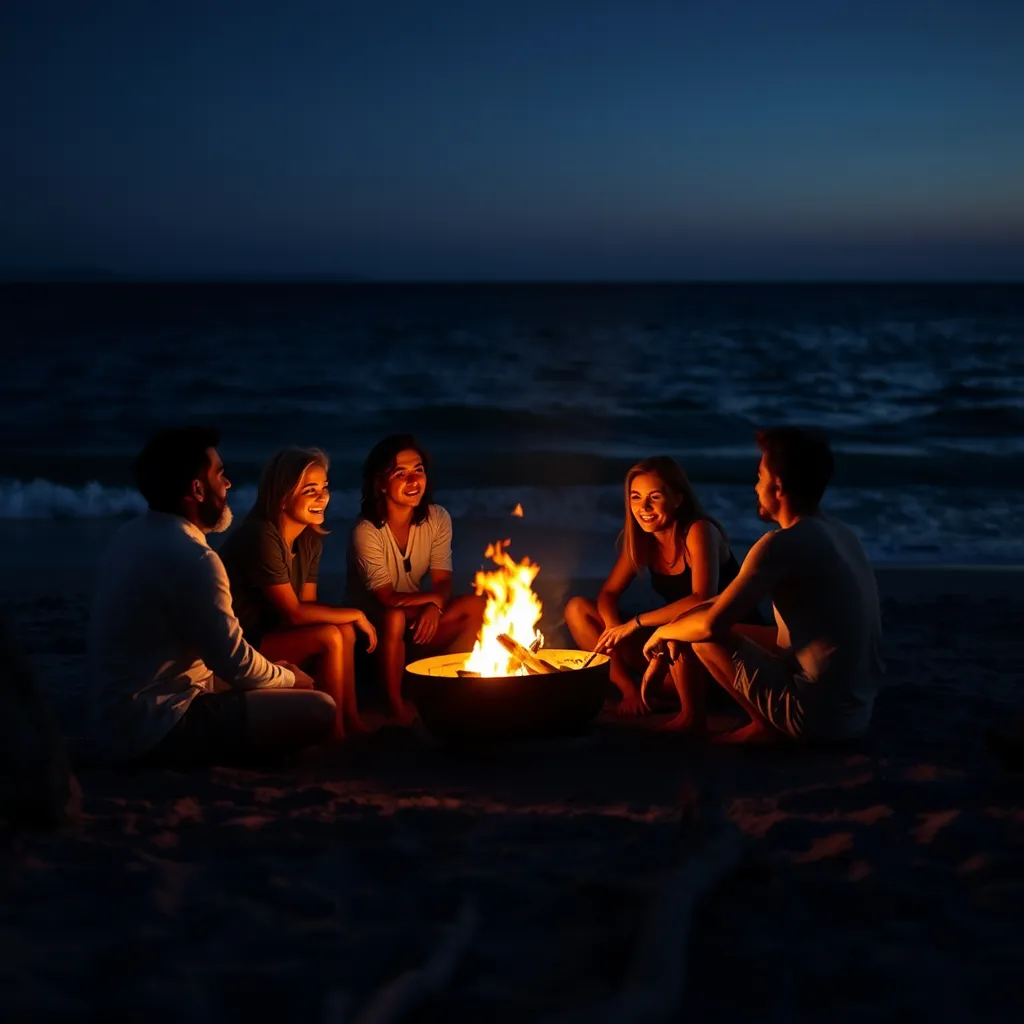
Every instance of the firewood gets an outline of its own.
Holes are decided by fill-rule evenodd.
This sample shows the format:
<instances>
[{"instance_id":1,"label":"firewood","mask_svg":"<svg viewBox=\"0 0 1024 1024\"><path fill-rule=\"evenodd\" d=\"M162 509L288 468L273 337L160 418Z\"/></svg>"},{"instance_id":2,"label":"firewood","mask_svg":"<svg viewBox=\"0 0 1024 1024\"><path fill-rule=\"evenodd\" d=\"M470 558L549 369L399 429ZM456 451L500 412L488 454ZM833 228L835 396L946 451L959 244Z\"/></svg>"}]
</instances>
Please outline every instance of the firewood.
<instances>
[{"instance_id":1,"label":"firewood","mask_svg":"<svg viewBox=\"0 0 1024 1024\"><path fill-rule=\"evenodd\" d=\"M530 674L551 674L559 671L541 659L525 647L506 634L501 634L496 638L505 650L524 665Z\"/></svg>"}]
</instances>

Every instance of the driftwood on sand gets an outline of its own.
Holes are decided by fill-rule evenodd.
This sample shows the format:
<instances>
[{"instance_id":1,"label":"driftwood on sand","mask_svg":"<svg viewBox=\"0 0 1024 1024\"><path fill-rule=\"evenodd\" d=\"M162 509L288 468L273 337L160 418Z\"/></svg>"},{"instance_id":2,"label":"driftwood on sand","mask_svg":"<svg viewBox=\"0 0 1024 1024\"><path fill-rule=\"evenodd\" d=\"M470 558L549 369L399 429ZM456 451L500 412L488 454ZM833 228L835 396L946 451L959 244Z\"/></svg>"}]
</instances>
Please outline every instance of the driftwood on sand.
<instances>
[{"instance_id":1,"label":"driftwood on sand","mask_svg":"<svg viewBox=\"0 0 1024 1024\"><path fill-rule=\"evenodd\" d=\"M49 708L42 694L31 666L7 627L0 623L0 818L21 824L48 826L60 824L77 814L80 792L70 769L65 745Z\"/></svg>"},{"instance_id":2,"label":"driftwood on sand","mask_svg":"<svg viewBox=\"0 0 1024 1024\"><path fill-rule=\"evenodd\" d=\"M355 1020L355 1024L394 1024L422 1006L426 1001L439 995L452 980L478 926L478 910L474 901L468 898L463 902L457 919L448 936L423 966L400 975L375 993Z\"/></svg>"},{"instance_id":3,"label":"driftwood on sand","mask_svg":"<svg viewBox=\"0 0 1024 1024\"><path fill-rule=\"evenodd\" d=\"M611 997L554 1017L549 1024L617 1024L625 1022L640 1024L676 1020L682 1016L687 974L688 949L695 912L742 863L745 853L743 832L727 818L708 790L698 791L696 784L689 783L682 794L683 863L664 878L653 893L646 924L634 954L633 967L622 987Z\"/></svg>"}]
</instances>

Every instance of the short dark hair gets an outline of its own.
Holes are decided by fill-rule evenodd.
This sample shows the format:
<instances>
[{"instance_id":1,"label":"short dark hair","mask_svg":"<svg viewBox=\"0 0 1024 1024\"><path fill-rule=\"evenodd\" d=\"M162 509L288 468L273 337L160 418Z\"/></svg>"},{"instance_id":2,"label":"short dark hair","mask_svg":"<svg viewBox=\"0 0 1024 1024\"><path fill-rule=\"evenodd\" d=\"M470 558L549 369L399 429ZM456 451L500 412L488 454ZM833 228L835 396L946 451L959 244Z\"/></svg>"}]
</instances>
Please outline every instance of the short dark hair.
<instances>
[{"instance_id":1,"label":"short dark hair","mask_svg":"<svg viewBox=\"0 0 1024 1024\"><path fill-rule=\"evenodd\" d=\"M819 431L807 428L786 426L759 430L756 434L757 446L764 453L767 469L781 481L783 489L797 506L803 509L817 507L834 472L834 457L827 438Z\"/></svg>"},{"instance_id":2,"label":"short dark hair","mask_svg":"<svg viewBox=\"0 0 1024 1024\"><path fill-rule=\"evenodd\" d=\"M218 446L220 442L219 431L208 427L191 426L175 428L164 428L153 433L135 460L136 485L152 510L172 513L180 511L182 500L188 495L192 481L200 477L210 463L207 450Z\"/></svg>"},{"instance_id":3,"label":"short dark hair","mask_svg":"<svg viewBox=\"0 0 1024 1024\"><path fill-rule=\"evenodd\" d=\"M384 438L375 445L363 463L360 518L370 521L379 528L386 522L387 514L386 498L382 492L388 476L394 468L397 456L403 451L415 450L422 461L426 477L423 497L411 516L413 524L419 524L427 518L433 499L429 455L412 434L394 434Z\"/></svg>"}]
</instances>

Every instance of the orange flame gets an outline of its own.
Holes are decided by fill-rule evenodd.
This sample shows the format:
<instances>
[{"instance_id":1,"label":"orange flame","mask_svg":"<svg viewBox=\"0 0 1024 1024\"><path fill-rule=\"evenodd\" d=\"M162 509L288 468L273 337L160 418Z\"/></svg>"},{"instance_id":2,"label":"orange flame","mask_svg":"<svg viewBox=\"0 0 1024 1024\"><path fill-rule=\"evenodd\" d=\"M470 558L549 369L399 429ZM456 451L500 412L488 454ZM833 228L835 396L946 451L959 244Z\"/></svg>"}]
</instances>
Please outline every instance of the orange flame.
<instances>
[{"instance_id":1,"label":"orange flame","mask_svg":"<svg viewBox=\"0 0 1024 1024\"><path fill-rule=\"evenodd\" d=\"M517 503L511 514L513 517L522 518L524 514L523 509L520 503Z\"/></svg>"},{"instance_id":2,"label":"orange flame","mask_svg":"<svg viewBox=\"0 0 1024 1024\"><path fill-rule=\"evenodd\" d=\"M516 563L505 550L511 541L507 539L488 546L485 553L499 568L489 572L479 571L474 579L476 592L487 597L483 624L476 643L465 664L465 669L486 677L527 674L525 668L510 664L513 660L496 638L504 633L526 647L543 643L543 635L535 628L542 615L542 603L531 588L540 567L525 557L522 562Z\"/></svg>"}]
</instances>

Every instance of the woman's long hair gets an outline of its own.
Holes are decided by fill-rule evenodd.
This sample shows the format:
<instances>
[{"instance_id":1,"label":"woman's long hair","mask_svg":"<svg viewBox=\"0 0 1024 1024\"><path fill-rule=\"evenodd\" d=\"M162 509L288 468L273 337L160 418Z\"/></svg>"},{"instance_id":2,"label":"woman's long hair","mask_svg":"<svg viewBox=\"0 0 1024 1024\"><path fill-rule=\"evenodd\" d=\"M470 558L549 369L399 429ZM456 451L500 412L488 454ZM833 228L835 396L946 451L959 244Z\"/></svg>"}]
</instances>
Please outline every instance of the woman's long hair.
<instances>
[{"instance_id":1,"label":"woman's long hair","mask_svg":"<svg viewBox=\"0 0 1024 1024\"><path fill-rule=\"evenodd\" d=\"M248 517L256 517L277 525L284 504L294 493L300 484L307 469L314 465L321 466L326 473L329 468L329 457L319 448L287 447L277 451L265 465L261 473L256 500ZM319 524L309 524L309 528L320 534L330 533Z\"/></svg>"},{"instance_id":2,"label":"woman's long hair","mask_svg":"<svg viewBox=\"0 0 1024 1024\"><path fill-rule=\"evenodd\" d=\"M423 463L425 475L425 484L422 499L413 512L412 519L413 525L421 523L428 517L433 499L428 453L410 433L385 436L371 451L363 464L361 502L359 517L369 521L379 528L383 527L387 519L386 487L388 478L395 467L397 457L402 451L415 450Z\"/></svg>"},{"instance_id":3,"label":"woman's long hair","mask_svg":"<svg viewBox=\"0 0 1024 1024\"><path fill-rule=\"evenodd\" d=\"M641 474L654 474L661 480L667 499L676 502L674 520L678 525L680 536L685 546L687 534L691 525L698 520L709 520L726 537L725 530L717 520L706 513L685 471L675 460L667 456L655 456L640 461L630 468L626 475L624 488L625 518L623 531L619 534L619 543L637 572L649 566L655 551L656 542L651 535L643 531L632 512L630 496L634 479ZM686 565L690 564L689 552L686 551Z\"/></svg>"}]
</instances>

